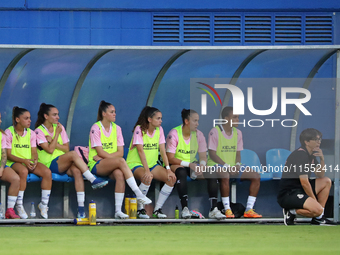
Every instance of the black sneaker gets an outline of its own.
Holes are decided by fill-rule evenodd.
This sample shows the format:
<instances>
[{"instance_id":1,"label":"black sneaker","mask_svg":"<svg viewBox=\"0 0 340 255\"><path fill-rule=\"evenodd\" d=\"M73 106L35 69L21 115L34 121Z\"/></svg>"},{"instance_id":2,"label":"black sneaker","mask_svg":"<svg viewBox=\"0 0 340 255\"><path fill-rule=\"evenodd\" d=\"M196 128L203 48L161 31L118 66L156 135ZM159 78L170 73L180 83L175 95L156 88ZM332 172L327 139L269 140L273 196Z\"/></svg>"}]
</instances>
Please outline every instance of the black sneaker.
<instances>
[{"instance_id":1,"label":"black sneaker","mask_svg":"<svg viewBox=\"0 0 340 255\"><path fill-rule=\"evenodd\" d=\"M153 212L153 216L154 218L158 218L162 219L167 218L167 214L166 216L162 211L160 207L159 209Z\"/></svg>"},{"instance_id":2,"label":"black sneaker","mask_svg":"<svg viewBox=\"0 0 340 255\"><path fill-rule=\"evenodd\" d=\"M324 216L320 219L314 218L312 218L311 223L313 225L329 226L337 225L338 224L328 219Z\"/></svg>"},{"instance_id":3,"label":"black sneaker","mask_svg":"<svg viewBox=\"0 0 340 255\"><path fill-rule=\"evenodd\" d=\"M149 219L150 218L147 214L145 209L140 209L142 210L138 210L137 213L137 217L141 219Z\"/></svg>"},{"instance_id":4,"label":"black sneaker","mask_svg":"<svg viewBox=\"0 0 340 255\"><path fill-rule=\"evenodd\" d=\"M293 225L295 224L294 221L296 217L296 215L291 213L288 209L283 209L284 223L287 227L289 225Z\"/></svg>"}]
</instances>

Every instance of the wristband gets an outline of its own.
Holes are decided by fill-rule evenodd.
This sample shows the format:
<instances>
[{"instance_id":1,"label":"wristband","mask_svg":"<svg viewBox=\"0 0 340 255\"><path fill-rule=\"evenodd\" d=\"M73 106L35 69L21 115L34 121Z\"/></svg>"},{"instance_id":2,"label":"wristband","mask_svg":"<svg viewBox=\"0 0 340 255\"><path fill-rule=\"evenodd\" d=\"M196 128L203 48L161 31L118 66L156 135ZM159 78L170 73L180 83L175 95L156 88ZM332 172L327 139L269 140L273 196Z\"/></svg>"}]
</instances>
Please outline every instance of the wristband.
<instances>
[{"instance_id":1,"label":"wristband","mask_svg":"<svg viewBox=\"0 0 340 255\"><path fill-rule=\"evenodd\" d=\"M200 162L201 165L206 166L206 161L202 160Z\"/></svg>"},{"instance_id":2,"label":"wristband","mask_svg":"<svg viewBox=\"0 0 340 255\"><path fill-rule=\"evenodd\" d=\"M185 167L189 167L190 166L190 162L185 161L181 161L180 165Z\"/></svg>"},{"instance_id":3,"label":"wristband","mask_svg":"<svg viewBox=\"0 0 340 255\"><path fill-rule=\"evenodd\" d=\"M234 165L236 165L240 166L241 164L242 163L238 162Z\"/></svg>"},{"instance_id":4,"label":"wristband","mask_svg":"<svg viewBox=\"0 0 340 255\"><path fill-rule=\"evenodd\" d=\"M168 166L165 167L167 168L165 169L170 170L170 167Z\"/></svg>"}]
</instances>

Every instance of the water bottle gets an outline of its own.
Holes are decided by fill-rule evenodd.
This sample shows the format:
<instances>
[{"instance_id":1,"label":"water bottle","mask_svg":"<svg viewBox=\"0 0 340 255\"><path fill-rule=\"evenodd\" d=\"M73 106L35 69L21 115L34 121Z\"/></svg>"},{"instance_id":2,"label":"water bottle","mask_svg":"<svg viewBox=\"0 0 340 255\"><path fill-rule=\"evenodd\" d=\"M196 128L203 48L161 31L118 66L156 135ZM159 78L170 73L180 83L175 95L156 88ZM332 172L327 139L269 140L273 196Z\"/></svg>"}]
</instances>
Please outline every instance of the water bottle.
<instances>
[{"instance_id":1,"label":"water bottle","mask_svg":"<svg viewBox=\"0 0 340 255\"><path fill-rule=\"evenodd\" d=\"M35 209L34 202L31 203L30 217L31 219L36 218L36 214Z\"/></svg>"},{"instance_id":2,"label":"water bottle","mask_svg":"<svg viewBox=\"0 0 340 255\"><path fill-rule=\"evenodd\" d=\"M126 195L125 200L125 213L130 216L130 199L129 195Z\"/></svg>"},{"instance_id":3,"label":"water bottle","mask_svg":"<svg viewBox=\"0 0 340 255\"><path fill-rule=\"evenodd\" d=\"M0 202L0 219L4 219L5 218L4 215L2 207L2 205Z\"/></svg>"},{"instance_id":4,"label":"water bottle","mask_svg":"<svg viewBox=\"0 0 340 255\"><path fill-rule=\"evenodd\" d=\"M175 213L175 219L179 219L179 210L177 205L176 204Z\"/></svg>"},{"instance_id":5,"label":"water bottle","mask_svg":"<svg viewBox=\"0 0 340 255\"><path fill-rule=\"evenodd\" d=\"M131 199L130 197L130 203L129 205L130 213L129 215L130 219L137 219L137 200L135 196L134 195Z\"/></svg>"},{"instance_id":6,"label":"water bottle","mask_svg":"<svg viewBox=\"0 0 340 255\"><path fill-rule=\"evenodd\" d=\"M77 225L89 225L89 218L78 218L74 219L74 224Z\"/></svg>"},{"instance_id":7,"label":"water bottle","mask_svg":"<svg viewBox=\"0 0 340 255\"><path fill-rule=\"evenodd\" d=\"M89 225L96 225L96 204L92 199L89 204Z\"/></svg>"}]
</instances>

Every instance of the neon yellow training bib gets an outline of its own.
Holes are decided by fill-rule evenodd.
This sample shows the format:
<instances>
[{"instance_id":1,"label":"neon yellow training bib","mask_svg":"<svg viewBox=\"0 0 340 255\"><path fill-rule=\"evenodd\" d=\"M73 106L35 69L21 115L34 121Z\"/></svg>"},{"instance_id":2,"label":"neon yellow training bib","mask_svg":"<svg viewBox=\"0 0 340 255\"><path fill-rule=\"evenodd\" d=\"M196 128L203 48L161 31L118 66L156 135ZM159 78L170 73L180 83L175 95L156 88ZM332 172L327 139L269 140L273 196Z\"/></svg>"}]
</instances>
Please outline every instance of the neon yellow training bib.
<instances>
[{"instance_id":1,"label":"neon yellow training bib","mask_svg":"<svg viewBox=\"0 0 340 255\"><path fill-rule=\"evenodd\" d=\"M217 156L218 156L226 163L231 166L234 166L236 162L237 142L238 137L237 130L234 126L233 129L233 135L231 139L226 139L223 134L220 127L218 126L217 126L213 128L216 128L218 132L218 145L216 151ZM209 155L207 165L211 166L218 164L212 160Z\"/></svg>"},{"instance_id":2,"label":"neon yellow training bib","mask_svg":"<svg viewBox=\"0 0 340 255\"><path fill-rule=\"evenodd\" d=\"M47 152L43 149L42 150L38 149L38 162L42 163L43 164L47 167L49 168L51 164L52 161L59 156L65 154L64 152L56 148L53 152L52 154L51 154ZM43 132L45 136L50 136L50 135L46 129L41 125L36 129L40 129ZM58 124L53 124L53 135L52 139L54 139L56 131L57 125ZM57 142L58 144L62 145L63 143L61 136L61 134L59 134Z\"/></svg>"},{"instance_id":3,"label":"neon yellow training bib","mask_svg":"<svg viewBox=\"0 0 340 255\"><path fill-rule=\"evenodd\" d=\"M175 154L175 158L179 159L179 160L188 162L192 163L192 162L196 161L196 155L198 151L198 149L197 132L191 132L191 136L189 144L186 144L186 143L183 137L182 125L181 125L174 128L177 132L178 136L178 143Z\"/></svg>"},{"instance_id":4,"label":"neon yellow training bib","mask_svg":"<svg viewBox=\"0 0 340 255\"><path fill-rule=\"evenodd\" d=\"M19 136L15 131L13 125L8 128L12 134L13 137L11 147L11 154L14 156L25 159L32 159L31 150L31 145L30 141L31 135L31 130L30 128L26 129L27 133L24 137ZM10 166L15 162L8 160L7 161L6 165Z\"/></svg>"},{"instance_id":5,"label":"neon yellow training bib","mask_svg":"<svg viewBox=\"0 0 340 255\"><path fill-rule=\"evenodd\" d=\"M118 148L117 143L117 131L116 124L112 122L112 130L110 136L108 137L105 136L103 130L102 126L100 121L99 121L95 123L99 127L101 134L101 141L103 150L108 153L112 153L117 152ZM91 139L89 139L89 161L88 165L91 172L93 167L96 163L96 162L93 158L98 154L95 148L92 148L91 143Z\"/></svg>"},{"instance_id":6,"label":"neon yellow training bib","mask_svg":"<svg viewBox=\"0 0 340 255\"><path fill-rule=\"evenodd\" d=\"M144 133L143 131L143 148L148 166L150 168L157 164L158 158L159 147L160 131L158 127L156 127L154 136L152 138L148 136L146 132ZM137 147L135 147L131 150L132 145L133 137L132 137L129 148L129 150L127 158L127 163L130 169L133 169L135 166L142 165L137 149Z\"/></svg>"}]
</instances>

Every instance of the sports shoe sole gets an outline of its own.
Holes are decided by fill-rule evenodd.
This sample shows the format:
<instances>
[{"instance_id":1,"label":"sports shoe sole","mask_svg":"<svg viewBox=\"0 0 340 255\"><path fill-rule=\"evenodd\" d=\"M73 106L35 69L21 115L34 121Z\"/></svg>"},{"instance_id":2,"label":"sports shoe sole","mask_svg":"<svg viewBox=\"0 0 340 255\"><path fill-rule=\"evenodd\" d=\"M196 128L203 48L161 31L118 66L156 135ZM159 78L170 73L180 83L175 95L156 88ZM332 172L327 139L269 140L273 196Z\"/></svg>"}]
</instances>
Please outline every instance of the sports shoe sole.
<instances>
[{"instance_id":1,"label":"sports shoe sole","mask_svg":"<svg viewBox=\"0 0 340 255\"><path fill-rule=\"evenodd\" d=\"M105 187L108 183L108 181L105 181L92 185L92 189L94 190Z\"/></svg>"}]
</instances>

